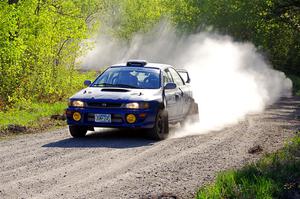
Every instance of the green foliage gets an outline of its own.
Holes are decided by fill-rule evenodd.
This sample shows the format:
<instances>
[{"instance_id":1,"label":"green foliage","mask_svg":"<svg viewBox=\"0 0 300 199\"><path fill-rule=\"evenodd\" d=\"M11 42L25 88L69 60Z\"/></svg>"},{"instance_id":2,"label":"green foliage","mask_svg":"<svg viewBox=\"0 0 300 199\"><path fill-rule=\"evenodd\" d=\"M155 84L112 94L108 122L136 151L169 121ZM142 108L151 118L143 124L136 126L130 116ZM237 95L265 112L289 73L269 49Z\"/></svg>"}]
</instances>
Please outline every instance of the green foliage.
<instances>
[{"instance_id":1,"label":"green foliage","mask_svg":"<svg viewBox=\"0 0 300 199\"><path fill-rule=\"evenodd\" d=\"M67 97L69 88L73 86L77 67L76 59L84 53L87 39L104 23L109 26L112 34L125 40L130 40L135 33L148 31L156 24L165 19L171 22L177 29L179 33L192 33L205 30L211 30L230 35L240 41L251 41L265 54L276 68L293 75L300 76L299 64L300 60L300 1L288 0L249 0L245 1L239 0L145 0L14 0L0 2L0 110L6 107L13 107L17 104L27 102L53 102Z\"/></svg>"},{"instance_id":2,"label":"green foliage","mask_svg":"<svg viewBox=\"0 0 300 199\"><path fill-rule=\"evenodd\" d=\"M295 75L289 75L289 77L292 81L293 82L294 94L298 96L300 96L300 77Z\"/></svg>"},{"instance_id":3,"label":"green foliage","mask_svg":"<svg viewBox=\"0 0 300 199\"><path fill-rule=\"evenodd\" d=\"M211 30L230 35L235 39L241 41L249 41L255 44L267 57L272 63L274 67L288 73L294 74L300 76L299 64L300 62L300 2L291 0L269 0L265 1L257 0L229 0L225 1L221 0L124 0L120 1L113 1L113 14L109 11L109 17L114 18L112 25L112 30L113 34L130 41L134 33L147 31L162 19L167 19L176 26L179 32L188 33L206 30Z\"/></svg>"},{"instance_id":4,"label":"green foliage","mask_svg":"<svg viewBox=\"0 0 300 199\"><path fill-rule=\"evenodd\" d=\"M264 157L259 162L248 165L241 169L224 172L218 175L216 181L212 184L200 189L197 195L197 199L224 198L239 198L244 199L259 198L263 199L268 198L289 198L290 194L297 190L299 191L300 187L296 187L299 182L300 176L300 136L298 135L287 144L284 149L276 153Z\"/></svg>"},{"instance_id":5,"label":"green foliage","mask_svg":"<svg viewBox=\"0 0 300 199\"><path fill-rule=\"evenodd\" d=\"M148 30L161 19L162 13L165 12L165 8L162 4L163 0L124 0L120 1L113 1L114 7L112 8L114 12L109 12L109 17L111 21L108 21L108 23L112 22L113 28L113 34L118 37L129 40L132 38L133 34L141 31L145 32ZM114 17L114 19L110 18Z\"/></svg>"},{"instance_id":6,"label":"green foliage","mask_svg":"<svg viewBox=\"0 0 300 199\"><path fill-rule=\"evenodd\" d=\"M207 0L202 2L202 12L195 20L208 25L212 25L215 29L223 33L231 35L236 39L242 41L250 41L264 51L275 67L286 72L299 73L300 71L295 68L299 64L300 42L299 38L300 36L299 28L295 30L295 26L288 23L284 19L288 12L292 12L293 14L298 16L300 15L299 10L300 5L295 2L295 6L298 6L298 11L282 11L281 15L277 11L283 1L277 0L260 1L262 0L245 1L236 0L220 1L222 0L212 1Z\"/></svg>"},{"instance_id":7,"label":"green foliage","mask_svg":"<svg viewBox=\"0 0 300 199\"><path fill-rule=\"evenodd\" d=\"M68 97L72 95L79 90L83 88L84 88L83 81L89 79L93 80L96 76L96 73L92 71L90 72L86 72L84 73L76 71L68 71L66 68L65 71L61 70L59 75L56 80L57 87L56 90L49 90L47 91L48 93L44 95L40 95L37 99L38 102L43 102L51 104L59 101L63 101ZM23 110L27 110L31 108L31 104L32 102L30 97L26 98L20 98L17 96L15 96L17 99L14 104L13 108L16 109ZM22 96L26 96L27 95L26 91L19 89L19 94L22 94ZM46 89L48 88L43 88Z\"/></svg>"},{"instance_id":8,"label":"green foliage","mask_svg":"<svg viewBox=\"0 0 300 199\"><path fill-rule=\"evenodd\" d=\"M179 32L183 32L191 29L198 26L197 21L193 21L193 16L198 15L198 8L190 5L190 1L184 0L122 0L120 1L112 0L108 7L111 9L107 11L105 13L107 19L105 21L110 24L112 30L112 34L118 37L123 39L130 40L135 33L144 32L151 30L151 28L162 20L166 19L173 23L176 27L180 25Z\"/></svg>"},{"instance_id":9,"label":"green foliage","mask_svg":"<svg viewBox=\"0 0 300 199\"><path fill-rule=\"evenodd\" d=\"M9 106L11 107L19 103L35 101L46 102L52 102L60 100L69 95L68 90L74 86L74 76L76 67L75 62L76 58L82 54L83 40L89 37L91 32L95 28L97 24L90 21L101 8L101 1L93 0L60 0L56 1L48 0L21 0L15 4L10 4L0 1L0 22L1 20L0 38L0 106L5 107Z\"/></svg>"},{"instance_id":10,"label":"green foliage","mask_svg":"<svg viewBox=\"0 0 300 199\"><path fill-rule=\"evenodd\" d=\"M71 71L66 71L66 73L59 76L57 81L61 83L60 86L59 92L57 91L48 96L48 99L43 99L44 102L33 102L28 99L24 97L17 100L14 104L14 106L5 111L0 111L0 130L5 128L9 125L15 124L13 125L35 126L40 119L44 117L48 117L54 114L62 114L64 109L67 107L67 103L66 96L69 96L76 92L80 89L84 88L83 81L89 79L94 79L97 73L93 72L88 72L84 73L76 71L72 71L72 74L66 74Z\"/></svg>"}]
</instances>

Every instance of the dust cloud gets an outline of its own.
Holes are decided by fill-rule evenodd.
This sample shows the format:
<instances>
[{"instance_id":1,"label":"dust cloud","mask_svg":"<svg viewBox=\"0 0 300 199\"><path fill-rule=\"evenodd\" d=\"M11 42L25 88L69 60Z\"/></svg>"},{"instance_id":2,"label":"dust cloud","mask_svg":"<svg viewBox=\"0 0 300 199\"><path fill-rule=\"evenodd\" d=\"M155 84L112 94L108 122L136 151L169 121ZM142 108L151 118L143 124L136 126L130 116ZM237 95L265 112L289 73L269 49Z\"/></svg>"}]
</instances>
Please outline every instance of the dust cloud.
<instances>
[{"instance_id":1,"label":"dust cloud","mask_svg":"<svg viewBox=\"0 0 300 199\"><path fill-rule=\"evenodd\" d=\"M99 69L104 66L121 62L125 62L129 59L144 59L150 62L158 62L170 64L177 68L184 68L188 70L191 76L194 96L199 106L200 123L189 125L184 129L178 129L172 137L179 137L204 133L221 129L234 124L244 119L247 114L259 113L267 107L277 101L281 97L291 95L292 83L282 72L273 69L266 59L260 54L253 44L236 42L231 37L219 35L211 32L203 32L191 35L180 35L167 23L161 23L148 33L135 35L130 42L119 41L111 37L101 34L95 40L96 44L94 49L89 52L86 57L80 58L85 69Z\"/></svg>"}]
</instances>

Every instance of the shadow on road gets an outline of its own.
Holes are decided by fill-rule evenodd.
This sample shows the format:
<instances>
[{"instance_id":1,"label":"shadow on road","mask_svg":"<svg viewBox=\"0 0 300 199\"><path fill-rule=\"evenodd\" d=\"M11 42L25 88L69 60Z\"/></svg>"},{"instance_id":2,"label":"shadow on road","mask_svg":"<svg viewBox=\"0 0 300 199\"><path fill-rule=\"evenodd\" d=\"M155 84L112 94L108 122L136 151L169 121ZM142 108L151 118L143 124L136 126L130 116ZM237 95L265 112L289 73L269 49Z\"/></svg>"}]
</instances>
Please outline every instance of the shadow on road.
<instances>
[{"instance_id":1,"label":"shadow on road","mask_svg":"<svg viewBox=\"0 0 300 199\"><path fill-rule=\"evenodd\" d=\"M155 142L143 135L143 131L122 130L110 129L101 129L94 132L88 133L87 137L81 138L69 138L50 143L44 145L41 147L45 147L68 148L120 148L118 149L127 148L132 148L146 146L150 146Z\"/></svg>"},{"instance_id":2,"label":"shadow on road","mask_svg":"<svg viewBox=\"0 0 300 199\"><path fill-rule=\"evenodd\" d=\"M282 98L281 100L274 104L269 107L265 112L266 112L266 116L265 118L274 121L272 120L280 119L278 120L283 120L291 122L295 121L298 125L296 126L300 127L298 122L300 117L300 97L294 97L290 98ZM286 125L287 127L291 125L287 123Z\"/></svg>"}]
</instances>

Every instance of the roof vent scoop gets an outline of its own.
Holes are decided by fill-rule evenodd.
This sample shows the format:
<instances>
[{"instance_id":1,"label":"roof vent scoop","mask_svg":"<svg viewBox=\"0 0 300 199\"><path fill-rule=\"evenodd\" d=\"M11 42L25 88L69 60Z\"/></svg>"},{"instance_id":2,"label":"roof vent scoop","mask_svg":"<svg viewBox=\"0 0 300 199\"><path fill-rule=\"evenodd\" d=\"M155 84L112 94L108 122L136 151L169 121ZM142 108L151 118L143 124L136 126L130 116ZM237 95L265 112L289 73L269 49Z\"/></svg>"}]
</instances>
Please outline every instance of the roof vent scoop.
<instances>
[{"instance_id":1,"label":"roof vent scoop","mask_svg":"<svg viewBox=\"0 0 300 199\"><path fill-rule=\"evenodd\" d=\"M145 60L129 60L126 65L129 66L142 67L146 65L147 65L147 61Z\"/></svg>"}]
</instances>

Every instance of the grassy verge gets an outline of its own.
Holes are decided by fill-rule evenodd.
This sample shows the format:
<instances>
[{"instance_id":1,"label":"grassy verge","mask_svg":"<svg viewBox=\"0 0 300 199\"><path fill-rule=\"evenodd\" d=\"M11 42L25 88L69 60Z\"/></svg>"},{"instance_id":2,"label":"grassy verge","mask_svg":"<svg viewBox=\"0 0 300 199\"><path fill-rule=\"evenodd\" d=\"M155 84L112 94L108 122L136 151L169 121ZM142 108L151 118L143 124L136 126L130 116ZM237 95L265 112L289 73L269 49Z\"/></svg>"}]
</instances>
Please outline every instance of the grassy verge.
<instances>
[{"instance_id":1,"label":"grassy verge","mask_svg":"<svg viewBox=\"0 0 300 199\"><path fill-rule=\"evenodd\" d=\"M20 100L10 106L5 106L0 100L0 137L31 132L38 132L38 130L42 130L51 128L57 126L65 125L67 123L65 121L53 120L49 119L51 115L62 114L65 108L67 108L67 98L72 94L78 91L84 87L83 82L87 79L94 80L97 74L95 71L83 72L74 71L74 74L72 74L72 82L71 86L67 80L60 87L62 88L56 90L58 93L51 94L51 97L46 97L40 100L44 102L33 102L38 100L34 98L32 99L24 99L20 96ZM66 101L61 101L61 99L66 99Z\"/></svg>"},{"instance_id":2,"label":"grassy verge","mask_svg":"<svg viewBox=\"0 0 300 199\"><path fill-rule=\"evenodd\" d=\"M220 173L217 177L215 182L212 184L202 188L198 192L196 198L199 199L233 198L249 199L256 198L266 199L271 198L300 198L300 137L299 133L289 142L286 145L283 149L275 153L267 155L257 162L246 166L238 170L233 170Z\"/></svg>"},{"instance_id":3,"label":"grassy verge","mask_svg":"<svg viewBox=\"0 0 300 199\"><path fill-rule=\"evenodd\" d=\"M67 106L67 102L57 102L52 104L46 103L32 103L29 108L23 109L24 110L15 109L11 109L5 112L0 112L0 131L4 131L10 125L17 125L35 128L41 126L44 121L45 124L45 122L49 123L49 120L42 120L45 118L49 118L51 115L58 114L62 114L64 110Z\"/></svg>"}]
</instances>

